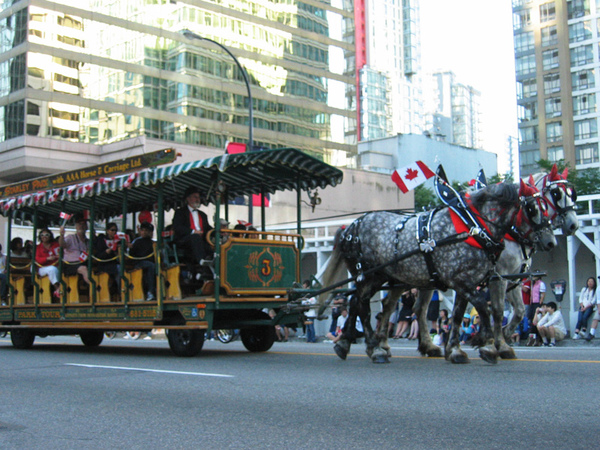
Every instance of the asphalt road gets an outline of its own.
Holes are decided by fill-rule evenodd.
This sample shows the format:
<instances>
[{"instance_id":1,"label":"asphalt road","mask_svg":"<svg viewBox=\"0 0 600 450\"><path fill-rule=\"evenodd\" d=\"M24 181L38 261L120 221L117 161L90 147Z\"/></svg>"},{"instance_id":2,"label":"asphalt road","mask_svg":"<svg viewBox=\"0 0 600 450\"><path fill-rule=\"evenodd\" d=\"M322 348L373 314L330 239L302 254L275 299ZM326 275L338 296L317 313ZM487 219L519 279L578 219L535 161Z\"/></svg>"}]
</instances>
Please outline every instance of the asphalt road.
<instances>
[{"instance_id":1,"label":"asphalt road","mask_svg":"<svg viewBox=\"0 0 600 450\"><path fill-rule=\"evenodd\" d=\"M15 350L7 337L0 340L0 449L108 449L264 448L323 449L338 448L419 449L478 449L597 448L599 439L595 431L600 418L598 411L600 347L518 348L519 359L491 365L480 360L474 350L468 350L472 363L455 366L440 358L422 358L416 352L416 344L394 341L392 362L385 365L373 365L364 354L364 345L355 345L346 361L339 360L330 345L299 342L278 343L267 353L251 354L239 343L207 342L200 356L192 358L173 357L165 340L131 341L117 338L94 349L83 347L77 337L37 338L32 350Z\"/></svg>"}]
</instances>

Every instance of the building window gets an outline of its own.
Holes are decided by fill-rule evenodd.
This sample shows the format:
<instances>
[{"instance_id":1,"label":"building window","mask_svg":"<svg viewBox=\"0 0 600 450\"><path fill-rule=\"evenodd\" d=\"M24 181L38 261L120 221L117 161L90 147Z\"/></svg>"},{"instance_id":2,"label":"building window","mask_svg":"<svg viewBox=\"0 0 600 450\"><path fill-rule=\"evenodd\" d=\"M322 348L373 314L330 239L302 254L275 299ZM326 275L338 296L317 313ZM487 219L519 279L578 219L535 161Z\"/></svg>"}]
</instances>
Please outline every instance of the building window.
<instances>
[{"instance_id":1,"label":"building window","mask_svg":"<svg viewBox=\"0 0 600 450\"><path fill-rule=\"evenodd\" d=\"M545 47L555 45L558 43L557 27L554 25L546 27L541 29L541 37L542 47Z\"/></svg>"},{"instance_id":2,"label":"building window","mask_svg":"<svg viewBox=\"0 0 600 450\"><path fill-rule=\"evenodd\" d=\"M539 161L540 157L540 155L539 150L533 150L529 151L524 151L520 152L520 163L521 167L531 166L535 166L537 161Z\"/></svg>"},{"instance_id":3,"label":"building window","mask_svg":"<svg viewBox=\"0 0 600 450\"><path fill-rule=\"evenodd\" d=\"M561 112L561 100L558 96L553 98L547 98L545 101L545 114L546 118L560 117L562 113Z\"/></svg>"},{"instance_id":4,"label":"building window","mask_svg":"<svg viewBox=\"0 0 600 450\"><path fill-rule=\"evenodd\" d=\"M543 70L548 70L559 67L559 54L558 49L553 49L542 52Z\"/></svg>"},{"instance_id":5,"label":"building window","mask_svg":"<svg viewBox=\"0 0 600 450\"><path fill-rule=\"evenodd\" d=\"M591 44L577 47L571 49L571 67L574 67L583 65L593 63L593 46Z\"/></svg>"},{"instance_id":6,"label":"building window","mask_svg":"<svg viewBox=\"0 0 600 450\"><path fill-rule=\"evenodd\" d=\"M598 143L590 143L589 144L581 145L575 147L576 164L588 164L600 162L599 161Z\"/></svg>"},{"instance_id":7,"label":"building window","mask_svg":"<svg viewBox=\"0 0 600 450\"><path fill-rule=\"evenodd\" d=\"M513 13L513 29L518 30L524 27L531 25L531 9L526 9L519 11Z\"/></svg>"},{"instance_id":8,"label":"building window","mask_svg":"<svg viewBox=\"0 0 600 450\"><path fill-rule=\"evenodd\" d=\"M583 70L572 73L572 88L575 92L575 90L581 90L590 89L595 87L595 73L594 69L586 69L588 70Z\"/></svg>"},{"instance_id":9,"label":"building window","mask_svg":"<svg viewBox=\"0 0 600 450\"><path fill-rule=\"evenodd\" d=\"M590 14L590 9L589 0L573 0L567 1L568 11L568 19L572 19L585 16Z\"/></svg>"},{"instance_id":10,"label":"building window","mask_svg":"<svg viewBox=\"0 0 600 450\"><path fill-rule=\"evenodd\" d=\"M517 108L519 123L521 123L537 119L538 118L537 111L537 102L528 103L517 105Z\"/></svg>"},{"instance_id":11,"label":"building window","mask_svg":"<svg viewBox=\"0 0 600 450\"><path fill-rule=\"evenodd\" d=\"M535 72L536 68L535 61L535 56L533 53L532 55L528 55L516 58L515 65L515 70L517 75L523 75Z\"/></svg>"},{"instance_id":12,"label":"building window","mask_svg":"<svg viewBox=\"0 0 600 450\"><path fill-rule=\"evenodd\" d=\"M560 147L550 147L547 149L548 155L548 160L552 162L556 162L562 160L564 160L564 150L562 146L558 146Z\"/></svg>"},{"instance_id":13,"label":"building window","mask_svg":"<svg viewBox=\"0 0 600 450\"><path fill-rule=\"evenodd\" d=\"M585 94L573 96L573 114L576 115L586 114L596 112L596 108L595 93L588 93L590 94Z\"/></svg>"},{"instance_id":14,"label":"building window","mask_svg":"<svg viewBox=\"0 0 600 450\"><path fill-rule=\"evenodd\" d=\"M546 22L552 20L554 20L556 16L555 4L554 2L550 2L545 4L540 5L539 9L540 11L540 22Z\"/></svg>"},{"instance_id":15,"label":"building window","mask_svg":"<svg viewBox=\"0 0 600 450\"><path fill-rule=\"evenodd\" d=\"M534 49L534 35L532 31L527 32L519 33L514 36L515 50L517 52L522 52Z\"/></svg>"},{"instance_id":16,"label":"building window","mask_svg":"<svg viewBox=\"0 0 600 450\"><path fill-rule=\"evenodd\" d=\"M546 129L546 140L550 143L554 142L558 142L562 140L562 122L553 122L547 124Z\"/></svg>"},{"instance_id":17,"label":"building window","mask_svg":"<svg viewBox=\"0 0 600 450\"><path fill-rule=\"evenodd\" d=\"M528 79L517 81L517 99L520 100L527 98L533 97L537 96L537 82L535 78L530 78L532 79Z\"/></svg>"},{"instance_id":18,"label":"building window","mask_svg":"<svg viewBox=\"0 0 600 450\"><path fill-rule=\"evenodd\" d=\"M519 128L519 143L522 145L530 145L538 143L538 129L536 125L531 127L527 127Z\"/></svg>"},{"instance_id":19,"label":"building window","mask_svg":"<svg viewBox=\"0 0 600 450\"><path fill-rule=\"evenodd\" d=\"M582 139L586 139L593 138L597 137L597 118L585 119L587 120L574 121L575 135L575 140Z\"/></svg>"},{"instance_id":20,"label":"building window","mask_svg":"<svg viewBox=\"0 0 600 450\"><path fill-rule=\"evenodd\" d=\"M544 93L547 95L560 92L561 88L560 83L560 75L557 73L552 73L544 75L543 79L544 87Z\"/></svg>"},{"instance_id":21,"label":"building window","mask_svg":"<svg viewBox=\"0 0 600 450\"><path fill-rule=\"evenodd\" d=\"M591 39L592 37L591 21L582 21L569 25L569 40L571 43Z\"/></svg>"}]
</instances>

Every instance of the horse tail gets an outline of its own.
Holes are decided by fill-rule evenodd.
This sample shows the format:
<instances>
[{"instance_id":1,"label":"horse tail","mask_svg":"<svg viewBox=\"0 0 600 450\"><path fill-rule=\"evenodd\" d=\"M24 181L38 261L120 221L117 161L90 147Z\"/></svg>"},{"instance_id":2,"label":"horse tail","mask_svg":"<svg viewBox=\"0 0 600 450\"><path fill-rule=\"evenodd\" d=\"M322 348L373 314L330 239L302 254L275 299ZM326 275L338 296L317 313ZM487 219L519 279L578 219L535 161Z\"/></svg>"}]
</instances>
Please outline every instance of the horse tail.
<instances>
[{"instance_id":1,"label":"horse tail","mask_svg":"<svg viewBox=\"0 0 600 450\"><path fill-rule=\"evenodd\" d=\"M325 288L332 285L347 278L347 269L344 262L342 252L340 246L338 245L341 232L336 234L334 249L330 257L329 261L321 279L321 283ZM328 291L318 296L319 307L318 312L320 316L330 303L327 301L330 297Z\"/></svg>"}]
</instances>

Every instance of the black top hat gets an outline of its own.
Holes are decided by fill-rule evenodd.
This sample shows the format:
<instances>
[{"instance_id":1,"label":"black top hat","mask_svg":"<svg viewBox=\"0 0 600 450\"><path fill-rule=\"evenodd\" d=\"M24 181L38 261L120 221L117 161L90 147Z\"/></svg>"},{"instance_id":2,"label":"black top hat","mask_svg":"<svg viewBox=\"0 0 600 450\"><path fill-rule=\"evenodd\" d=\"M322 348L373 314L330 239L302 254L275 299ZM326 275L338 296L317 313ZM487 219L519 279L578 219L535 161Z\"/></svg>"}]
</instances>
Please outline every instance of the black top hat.
<instances>
[{"instance_id":1,"label":"black top hat","mask_svg":"<svg viewBox=\"0 0 600 450\"><path fill-rule=\"evenodd\" d=\"M191 195L195 193L197 193L201 195L201 192L199 188L192 186L190 186L185 190L183 198L185 200Z\"/></svg>"}]
</instances>

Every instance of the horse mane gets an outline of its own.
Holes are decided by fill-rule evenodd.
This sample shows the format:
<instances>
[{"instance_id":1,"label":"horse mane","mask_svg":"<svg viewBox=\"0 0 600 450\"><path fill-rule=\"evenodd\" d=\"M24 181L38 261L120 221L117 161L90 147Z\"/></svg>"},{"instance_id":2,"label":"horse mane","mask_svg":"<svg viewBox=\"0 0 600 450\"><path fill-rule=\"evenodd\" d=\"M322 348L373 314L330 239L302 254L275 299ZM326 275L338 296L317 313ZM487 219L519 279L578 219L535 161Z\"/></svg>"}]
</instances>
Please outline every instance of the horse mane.
<instances>
[{"instance_id":1,"label":"horse mane","mask_svg":"<svg viewBox=\"0 0 600 450\"><path fill-rule=\"evenodd\" d=\"M505 183L499 183L497 184L493 184L477 191L471 194L471 198L475 207L479 208L481 205L490 201L495 201L504 206L508 206L514 204L518 201L518 191L519 187L517 184Z\"/></svg>"}]
</instances>

